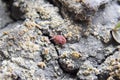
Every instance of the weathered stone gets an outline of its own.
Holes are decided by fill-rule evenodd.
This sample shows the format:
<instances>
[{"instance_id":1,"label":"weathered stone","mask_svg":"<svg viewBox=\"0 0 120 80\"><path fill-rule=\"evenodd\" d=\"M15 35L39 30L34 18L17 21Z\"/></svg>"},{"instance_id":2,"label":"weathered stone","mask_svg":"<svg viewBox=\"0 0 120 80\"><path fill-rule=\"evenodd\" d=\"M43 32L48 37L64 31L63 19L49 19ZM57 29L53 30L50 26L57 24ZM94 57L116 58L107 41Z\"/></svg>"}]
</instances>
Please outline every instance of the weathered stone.
<instances>
[{"instance_id":1,"label":"weathered stone","mask_svg":"<svg viewBox=\"0 0 120 80\"><path fill-rule=\"evenodd\" d=\"M76 21L88 21L89 22L92 18L96 12L97 12L100 7L105 5L106 4L110 1L112 0L105 0L107 1L101 0L96 0L98 1L94 0L52 0L53 3L60 8L60 12L64 18L69 18Z\"/></svg>"},{"instance_id":2,"label":"weathered stone","mask_svg":"<svg viewBox=\"0 0 120 80\"><path fill-rule=\"evenodd\" d=\"M3 22L8 20L4 18L8 16L9 12L5 12L4 6L10 8L10 14L13 20L17 20L7 25L7 22L5 22L5 27L0 29L0 80L7 80L5 79L14 80L70 80L78 80L76 79L85 80L109 80L113 79L115 80L120 79L119 61L119 45L113 45L112 39L110 35L110 30L114 28L115 25L118 21L120 16L119 11L120 7L117 0L50 0L5 0L6 4L1 4L4 2L0 2L2 11L4 11L0 15ZM63 35L67 40L66 44L62 46L55 44L51 41L51 37L55 35ZM90 26L86 25L91 19ZM2 14L6 14L3 17ZM53 3L56 5L54 7ZM48 3L51 2L52 4Z\"/></svg>"}]
</instances>

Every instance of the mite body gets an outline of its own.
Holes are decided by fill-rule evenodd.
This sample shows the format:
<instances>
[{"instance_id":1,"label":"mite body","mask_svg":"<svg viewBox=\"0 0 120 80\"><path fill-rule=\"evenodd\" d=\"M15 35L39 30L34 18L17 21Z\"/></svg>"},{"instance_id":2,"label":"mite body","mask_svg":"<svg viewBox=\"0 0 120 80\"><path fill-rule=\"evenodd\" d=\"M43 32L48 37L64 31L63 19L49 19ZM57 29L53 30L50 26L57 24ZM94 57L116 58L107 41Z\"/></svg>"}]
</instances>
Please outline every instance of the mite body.
<instances>
[{"instance_id":1,"label":"mite body","mask_svg":"<svg viewBox=\"0 0 120 80\"><path fill-rule=\"evenodd\" d=\"M66 38L62 35L56 35L52 37L51 40L53 40L55 44L64 45L66 42Z\"/></svg>"}]
</instances>

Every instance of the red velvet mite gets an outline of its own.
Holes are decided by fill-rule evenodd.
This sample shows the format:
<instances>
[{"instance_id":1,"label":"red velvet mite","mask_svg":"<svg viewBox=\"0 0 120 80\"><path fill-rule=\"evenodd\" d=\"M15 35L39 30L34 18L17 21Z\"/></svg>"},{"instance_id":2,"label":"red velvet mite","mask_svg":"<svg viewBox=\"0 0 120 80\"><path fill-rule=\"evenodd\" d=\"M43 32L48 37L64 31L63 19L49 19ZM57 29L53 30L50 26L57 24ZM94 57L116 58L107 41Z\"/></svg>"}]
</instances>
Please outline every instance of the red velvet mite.
<instances>
[{"instance_id":1,"label":"red velvet mite","mask_svg":"<svg viewBox=\"0 0 120 80\"><path fill-rule=\"evenodd\" d=\"M54 44L64 45L66 42L66 38L62 35L56 35L54 36L50 39L54 39L52 40L56 43Z\"/></svg>"}]
</instances>

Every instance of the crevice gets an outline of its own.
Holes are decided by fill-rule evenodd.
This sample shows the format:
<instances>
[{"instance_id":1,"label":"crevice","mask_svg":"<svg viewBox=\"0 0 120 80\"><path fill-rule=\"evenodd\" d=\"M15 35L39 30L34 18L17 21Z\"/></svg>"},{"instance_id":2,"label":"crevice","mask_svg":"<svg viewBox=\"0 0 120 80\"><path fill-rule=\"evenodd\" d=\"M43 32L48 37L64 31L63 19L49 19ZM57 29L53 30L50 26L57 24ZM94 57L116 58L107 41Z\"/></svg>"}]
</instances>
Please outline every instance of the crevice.
<instances>
[{"instance_id":1,"label":"crevice","mask_svg":"<svg viewBox=\"0 0 120 80\"><path fill-rule=\"evenodd\" d=\"M97 64L100 65L105 62L107 58L111 56L117 51L119 50L117 49L115 49L112 53L106 56L105 57L102 61L101 59L101 63Z\"/></svg>"},{"instance_id":2,"label":"crevice","mask_svg":"<svg viewBox=\"0 0 120 80\"><path fill-rule=\"evenodd\" d=\"M53 0L45 0L47 1L54 6L56 6L56 4L54 4Z\"/></svg>"},{"instance_id":3,"label":"crevice","mask_svg":"<svg viewBox=\"0 0 120 80\"><path fill-rule=\"evenodd\" d=\"M117 0L117 4L120 5L120 0Z\"/></svg>"},{"instance_id":4,"label":"crevice","mask_svg":"<svg viewBox=\"0 0 120 80\"><path fill-rule=\"evenodd\" d=\"M2 61L6 59L10 59L9 58L5 56L4 52L0 51L0 55L1 57L0 61Z\"/></svg>"},{"instance_id":5,"label":"crevice","mask_svg":"<svg viewBox=\"0 0 120 80\"><path fill-rule=\"evenodd\" d=\"M109 76L110 76L108 72L104 71L106 72L103 72L97 75L98 79L99 80L107 80Z\"/></svg>"},{"instance_id":6,"label":"crevice","mask_svg":"<svg viewBox=\"0 0 120 80\"><path fill-rule=\"evenodd\" d=\"M14 21L12 21L7 23L2 27L0 29L2 29L6 27L10 24L14 23Z\"/></svg>"},{"instance_id":7,"label":"crevice","mask_svg":"<svg viewBox=\"0 0 120 80\"><path fill-rule=\"evenodd\" d=\"M97 58L93 56L90 56L85 59L93 63L92 65L95 67L97 67L99 63L98 59Z\"/></svg>"},{"instance_id":8,"label":"crevice","mask_svg":"<svg viewBox=\"0 0 120 80\"><path fill-rule=\"evenodd\" d=\"M51 38L50 33L48 30L49 29L39 29L42 31L42 35L48 37L52 44L53 44L54 48L57 53L58 57L60 56L59 53L58 49L57 49L53 40L51 40L52 36ZM61 69L63 70L60 65L59 60L59 58L56 59ZM42 57L44 56L42 55L41 55Z\"/></svg>"},{"instance_id":9,"label":"crevice","mask_svg":"<svg viewBox=\"0 0 120 80\"><path fill-rule=\"evenodd\" d=\"M120 45L113 39L115 38L111 37L111 40L106 44L104 44L104 46L108 46L112 44L114 46ZM116 48L113 52L108 55L107 54L103 60L101 60L101 62L97 65L100 65L105 62L106 59L111 56L117 51L119 50L117 49ZM109 33L111 34L111 32ZM111 35L111 36L112 36L113 35Z\"/></svg>"},{"instance_id":10,"label":"crevice","mask_svg":"<svg viewBox=\"0 0 120 80\"><path fill-rule=\"evenodd\" d=\"M115 80L120 80L120 78L116 76L112 78Z\"/></svg>"},{"instance_id":11,"label":"crevice","mask_svg":"<svg viewBox=\"0 0 120 80\"><path fill-rule=\"evenodd\" d=\"M42 31L43 35L44 36L48 37L51 42L52 43L54 47L56 52L57 52L58 58L56 59L61 69L65 74L69 74L72 78L76 78L78 76L76 76L78 71L80 70L78 69L72 71L68 71L70 72L63 70L65 69L61 66L62 64L60 62L60 58L59 57L60 55L55 43L53 39L52 38L51 40L52 36L50 36L50 32L48 30L44 29L39 29ZM58 46L62 48L62 46L60 45Z\"/></svg>"},{"instance_id":12,"label":"crevice","mask_svg":"<svg viewBox=\"0 0 120 80\"><path fill-rule=\"evenodd\" d=\"M69 71L63 70L65 69L61 66L62 64L60 62L60 58L57 59L57 60L60 67L63 71L65 73L70 75L72 79L73 78L78 77L76 76L78 71L79 71L79 69L71 70L73 71ZM54 43L53 43L58 56L60 56L59 53L59 52Z\"/></svg>"},{"instance_id":13,"label":"crevice","mask_svg":"<svg viewBox=\"0 0 120 80\"><path fill-rule=\"evenodd\" d=\"M5 60L10 60L11 58L5 55L6 54L2 51L0 51L0 66L2 66L2 62Z\"/></svg>"},{"instance_id":14,"label":"crevice","mask_svg":"<svg viewBox=\"0 0 120 80\"><path fill-rule=\"evenodd\" d=\"M60 15L64 20L64 18L61 7L62 7L62 4L58 1L57 0L58 4L57 2L55 5L54 0L47 0L48 2L54 6L59 8L58 14L60 14Z\"/></svg>"},{"instance_id":15,"label":"crevice","mask_svg":"<svg viewBox=\"0 0 120 80\"><path fill-rule=\"evenodd\" d=\"M111 37L110 41L106 43L102 40L102 37L100 37L101 39L100 39L104 46L105 47L112 45L115 46L120 45L113 39L112 34ZM117 51L119 50L117 49L113 50L109 55L103 56L106 58L104 58L100 61L98 63L97 58L94 57L96 60L98 64L96 65L100 65L105 62L106 59L111 56ZM90 35L96 38L97 39L91 32ZM91 57L90 55L88 58ZM109 33L111 34L111 32ZM104 53L104 52L103 51L103 53Z\"/></svg>"}]
</instances>

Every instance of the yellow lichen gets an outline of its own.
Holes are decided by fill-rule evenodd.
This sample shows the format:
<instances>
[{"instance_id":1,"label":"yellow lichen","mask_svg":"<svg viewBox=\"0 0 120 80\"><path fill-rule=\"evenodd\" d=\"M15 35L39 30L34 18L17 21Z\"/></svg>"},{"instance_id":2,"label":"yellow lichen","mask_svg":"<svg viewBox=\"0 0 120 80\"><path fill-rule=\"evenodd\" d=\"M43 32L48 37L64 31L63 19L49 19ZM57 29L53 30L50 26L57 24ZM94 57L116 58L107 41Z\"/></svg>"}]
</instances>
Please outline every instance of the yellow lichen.
<instances>
[{"instance_id":1,"label":"yellow lichen","mask_svg":"<svg viewBox=\"0 0 120 80\"><path fill-rule=\"evenodd\" d=\"M58 77L57 73L54 73L54 77L57 78Z\"/></svg>"},{"instance_id":2,"label":"yellow lichen","mask_svg":"<svg viewBox=\"0 0 120 80\"><path fill-rule=\"evenodd\" d=\"M28 29L22 29L24 30L21 30L17 33L21 36L28 32Z\"/></svg>"},{"instance_id":3,"label":"yellow lichen","mask_svg":"<svg viewBox=\"0 0 120 80\"><path fill-rule=\"evenodd\" d=\"M83 75L87 76L91 73L87 70L85 70L83 73Z\"/></svg>"},{"instance_id":4,"label":"yellow lichen","mask_svg":"<svg viewBox=\"0 0 120 80\"><path fill-rule=\"evenodd\" d=\"M45 55L49 54L49 48L44 48L43 53Z\"/></svg>"},{"instance_id":5,"label":"yellow lichen","mask_svg":"<svg viewBox=\"0 0 120 80\"><path fill-rule=\"evenodd\" d=\"M35 41L36 37L37 36L30 36L30 39L31 41Z\"/></svg>"},{"instance_id":6,"label":"yellow lichen","mask_svg":"<svg viewBox=\"0 0 120 80\"><path fill-rule=\"evenodd\" d=\"M42 38L41 36L41 41L49 43L51 42L49 40L48 37L43 36Z\"/></svg>"},{"instance_id":7,"label":"yellow lichen","mask_svg":"<svg viewBox=\"0 0 120 80\"><path fill-rule=\"evenodd\" d=\"M110 76L107 80L116 80L112 78L114 77Z\"/></svg>"},{"instance_id":8,"label":"yellow lichen","mask_svg":"<svg viewBox=\"0 0 120 80\"><path fill-rule=\"evenodd\" d=\"M32 29L34 27L40 28L40 26L34 22L32 21L26 21L24 25L29 29Z\"/></svg>"},{"instance_id":9,"label":"yellow lichen","mask_svg":"<svg viewBox=\"0 0 120 80\"><path fill-rule=\"evenodd\" d=\"M109 72L110 77L106 80L111 80L115 77L118 77L116 78L120 79L120 59L112 59L108 62L109 66L107 69Z\"/></svg>"},{"instance_id":10,"label":"yellow lichen","mask_svg":"<svg viewBox=\"0 0 120 80\"><path fill-rule=\"evenodd\" d=\"M72 37L72 32L68 32L65 36L66 37Z\"/></svg>"},{"instance_id":11,"label":"yellow lichen","mask_svg":"<svg viewBox=\"0 0 120 80\"><path fill-rule=\"evenodd\" d=\"M67 53L65 51L63 54L62 53L60 57L62 58L66 58L67 57Z\"/></svg>"},{"instance_id":12,"label":"yellow lichen","mask_svg":"<svg viewBox=\"0 0 120 80\"><path fill-rule=\"evenodd\" d=\"M10 67L8 67L7 71L10 72L12 72L14 70Z\"/></svg>"},{"instance_id":13,"label":"yellow lichen","mask_svg":"<svg viewBox=\"0 0 120 80\"><path fill-rule=\"evenodd\" d=\"M13 43L9 41L8 40L8 45L11 46L13 46Z\"/></svg>"},{"instance_id":14,"label":"yellow lichen","mask_svg":"<svg viewBox=\"0 0 120 80\"><path fill-rule=\"evenodd\" d=\"M82 55L78 52L77 51L73 51L71 54L72 57L77 59L81 57Z\"/></svg>"},{"instance_id":15,"label":"yellow lichen","mask_svg":"<svg viewBox=\"0 0 120 80\"><path fill-rule=\"evenodd\" d=\"M38 65L38 67L42 68L42 69L46 67L46 64L44 62L40 62L36 65Z\"/></svg>"},{"instance_id":16,"label":"yellow lichen","mask_svg":"<svg viewBox=\"0 0 120 80\"><path fill-rule=\"evenodd\" d=\"M37 7L36 10L39 14L40 14L45 18L47 19L51 17L48 16L50 16L48 12L45 8L41 7Z\"/></svg>"},{"instance_id":17,"label":"yellow lichen","mask_svg":"<svg viewBox=\"0 0 120 80\"><path fill-rule=\"evenodd\" d=\"M39 35L43 34L42 33L39 29L38 34Z\"/></svg>"},{"instance_id":18,"label":"yellow lichen","mask_svg":"<svg viewBox=\"0 0 120 80\"><path fill-rule=\"evenodd\" d=\"M3 35L8 35L10 33L6 31L5 32L4 30Z\"/></svg>"}]
</instances>

